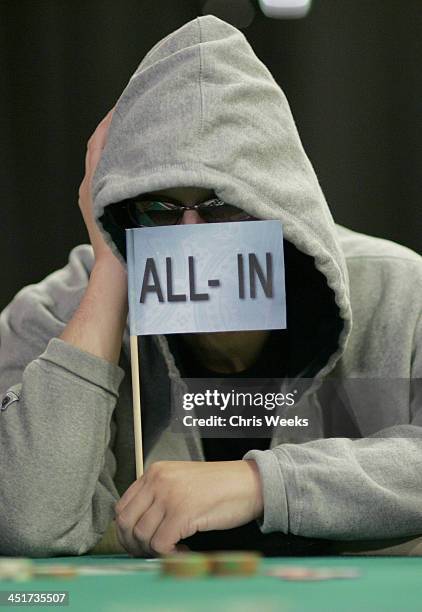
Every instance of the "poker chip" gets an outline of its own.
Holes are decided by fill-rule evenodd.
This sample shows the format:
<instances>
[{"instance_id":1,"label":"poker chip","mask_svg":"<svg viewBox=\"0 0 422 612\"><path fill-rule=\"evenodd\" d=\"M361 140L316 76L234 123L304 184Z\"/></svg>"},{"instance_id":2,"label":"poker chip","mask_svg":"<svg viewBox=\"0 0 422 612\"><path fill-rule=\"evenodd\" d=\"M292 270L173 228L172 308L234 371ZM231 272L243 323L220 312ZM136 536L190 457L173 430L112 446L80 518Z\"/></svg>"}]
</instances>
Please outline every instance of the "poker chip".
<instances>
[{"instance_id":1,"label":"poker chip","mask_svg":"<svg viewBox=\"0 0 422 612\"><path fill-rule=\"evenodd\" d=\"M116 563L109 563L106 565L96 564L78 565L78 574L87 576L92 575L109 575L148 572L156 572L160 566L160 559L156 558L157 559L146 559L141 561L125 563L120 561Z\"/></svg>"},{"instance_id":2,"label":"poker chip","mask_svg":"<svg viewBox=\"0 0 422 612\"><path fill-rule=\"evenodd\" d=\"M299 566L278 566L268 569L265 573L266 575L290 581L319 581L335 579L351 579L360 577L360 572L354 568L318 568Z\"/></svg>"},{"instance_id":3,"label":"poker chip","mask_svg":"<svg viewBox=\"0 0 422 612\"><path fill-rule=\"evenodd\" d=\"M34 575L38 577L74 578L79 572L77 567L72 565L52 564L39 565L34 568Z\"/></svg>"},{"instance_id":4,"label":"poker chip","mask_svg":"<svg viewBox=\"0 0 422 612\"><path fill-rule=\"evenodd\" d=\"M199 553L178 553L176 554L163 557L161 561L161 571L163 575L181 578L191 578L205 576L209 570L209 563L206 555Z\"/></svg>"},{"instance_id":5,"label":"poker chip","mask_svg":"<svg viewBox=\"0 0 422 612\"><path fill-rule=\"evenodd\" d=\"M249 576L254 575L257 573L260 563L261 557L259 553L246 551L238 552L239 551L227 552L223 552L210 553L209 560L210 572L215 575L222 576Z\"/></svg>"},{"instance_id":6,"label":"poker chip","mask_svg":"<svg viewBox=\"0 0 422 612\"><path fill-rule=\"evenodd\" d=\"M26 581L32 579L34 567L31 559L13 557L0 557L0 580Z\"/></svg>"},{"instance_id":7,"label":"poker chip","mask_svg":"<svg viewBox=\"0 0 422 612\"><path fill-rule=\"evenodd\" d=\"M332 568L318 568L317 572L319 579L353 579L361 577L361 573L358 569L354 568L338 568L340 569Z\"/></svg>"}]
</instances>

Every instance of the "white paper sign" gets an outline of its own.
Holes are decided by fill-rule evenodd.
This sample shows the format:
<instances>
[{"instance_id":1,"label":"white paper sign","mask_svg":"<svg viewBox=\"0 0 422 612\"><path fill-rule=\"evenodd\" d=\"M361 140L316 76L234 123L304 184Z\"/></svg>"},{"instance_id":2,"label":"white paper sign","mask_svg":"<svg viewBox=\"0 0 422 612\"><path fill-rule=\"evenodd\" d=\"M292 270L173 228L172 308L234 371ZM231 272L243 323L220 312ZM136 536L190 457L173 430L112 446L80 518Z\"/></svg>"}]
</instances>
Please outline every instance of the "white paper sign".
<instances>
[{"instance_id":1,"label":"white paper sign","mask_svg":"<svg viewBox=\"0 0 422 612\"><path fill-rule=\"evenodd\" d=\"M190 224L132 229L126 230L128 276L130 334L137 335L274 329L286 329L285 283L282 222L273 220L239 222Z\"/></svg>"}]
</instances>

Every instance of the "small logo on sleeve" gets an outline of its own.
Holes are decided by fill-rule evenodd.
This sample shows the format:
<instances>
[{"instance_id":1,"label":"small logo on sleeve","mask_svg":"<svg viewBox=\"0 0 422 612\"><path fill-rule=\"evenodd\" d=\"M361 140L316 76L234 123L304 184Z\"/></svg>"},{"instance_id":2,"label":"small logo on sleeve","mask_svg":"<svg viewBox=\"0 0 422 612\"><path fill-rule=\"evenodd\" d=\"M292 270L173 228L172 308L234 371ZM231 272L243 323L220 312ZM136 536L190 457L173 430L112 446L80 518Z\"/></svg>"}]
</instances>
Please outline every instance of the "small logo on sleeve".
<instances>
[{"instance_id":1,"label":"small logo on sleeve","mask_svg":"<svg viewBox=\"0 0 422 612\"><path fill-rule=\"evenodd\" d=\"M15 393L11 391L10 391L6 393L1 402L0 408L0 412L4 412L11 404L17 401L19 401L19 396Z\"/></svg>"}]
</instances>

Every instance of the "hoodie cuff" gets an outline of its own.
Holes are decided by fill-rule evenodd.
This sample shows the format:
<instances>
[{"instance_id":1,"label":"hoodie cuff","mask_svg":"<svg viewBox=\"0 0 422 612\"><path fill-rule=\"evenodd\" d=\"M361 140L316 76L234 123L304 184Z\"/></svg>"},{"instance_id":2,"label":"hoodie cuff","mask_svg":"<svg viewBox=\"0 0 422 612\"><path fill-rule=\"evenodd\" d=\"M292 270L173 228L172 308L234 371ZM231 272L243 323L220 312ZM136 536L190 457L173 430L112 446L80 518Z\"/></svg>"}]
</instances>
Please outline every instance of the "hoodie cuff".
<instances>
[{"instance_id":1,"label":"hoodie cuff","mask_svg":"<svg viewBox=\"0 0 422 612\"><path fill-rule=\"evenodd\" d=\"M269 533L279 531L287 534L289 525L288 508L285 485L284 480L279 461L275 453L271 450L262 451L258 450L251 450L246 453L243 458L245 460L255 460L260 474L263 492L264 510L263 519L258 519L258 524L262 533Z\"/></svg>"},{"instance_id":2,"label":"hoodie cuff","mask_svg":"<svg viewBox=\"0 0 422 612\"><path fill-rule=\"evenodd\" d=\"M106 360L82 350L58 338L52 338L49 342L44 352L39 358L62 368L71 374L75 375L89 383L97 386L117 397L120 384L124 378L125 372L121 367Z\"/></svg>"}]
</instances>

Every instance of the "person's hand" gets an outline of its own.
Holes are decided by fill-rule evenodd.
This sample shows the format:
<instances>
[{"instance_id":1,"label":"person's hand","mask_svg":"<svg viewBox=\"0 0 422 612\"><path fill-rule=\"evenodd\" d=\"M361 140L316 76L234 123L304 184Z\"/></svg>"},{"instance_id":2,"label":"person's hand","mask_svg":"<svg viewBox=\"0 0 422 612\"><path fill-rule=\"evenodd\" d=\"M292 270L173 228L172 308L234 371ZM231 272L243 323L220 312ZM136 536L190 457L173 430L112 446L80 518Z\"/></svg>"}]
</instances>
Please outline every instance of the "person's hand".
<instances>
[{"instance_id":1,"label":"person's hand","mask_svg":"<svg viewBox=\"0 0 422 612\"><path fill-rule=\"evenodd\" d=\"M189 537L198 531L223 530L243 525L260 516L263 511L262 488L258 469L254 461L241 460L240 461L208 462L165 461L152 464L144 474L132 484L117 503L115 508L117 533L120 543L131 555L138 556L149 554L168 554L176 551L179 540Z\"/></svg>"},{"instance_id":2,"label":"person's hand","mask_svg":"<svg viewBox=\"0 0 422 612\"><path fill-rule=\"evenodd\" d=\"M91 192L91 187L92 179L106 141L108 130L111 120L114 108L112 108L99 124L89 139L87 145L87 150L85 160L85 175L79 188L79 205L94 251L96 263L105 257L116 259L113 254L110 248L106 243L94 219L93 212L93 206Z\"/></svg>"}]
</instances>

